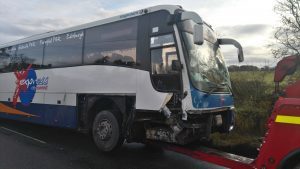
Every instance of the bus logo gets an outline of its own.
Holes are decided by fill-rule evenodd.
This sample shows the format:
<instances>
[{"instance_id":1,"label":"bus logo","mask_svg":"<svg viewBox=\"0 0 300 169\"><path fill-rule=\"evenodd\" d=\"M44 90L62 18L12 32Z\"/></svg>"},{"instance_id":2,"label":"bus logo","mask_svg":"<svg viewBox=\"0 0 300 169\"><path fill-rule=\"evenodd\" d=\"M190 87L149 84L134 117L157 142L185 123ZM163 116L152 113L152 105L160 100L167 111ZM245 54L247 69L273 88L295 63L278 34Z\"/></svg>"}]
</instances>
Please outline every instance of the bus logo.
<instances>
[{"instance_id":1,"label":"bus logo","mask_svg":"<svg viewBox=\"0 0 300 169\"><path fill-rule=\"evenodd\" d=\"M26 70L16 71L14 72L16 79L16 88L13 97L13 106L16 107L18 99L19 97L22 104L22 105L27 106L31 103L35 95L37 89L38 90L47 90L48 84L48 77L37 78L37 76L35 70L30 67L33 65L29 65Z\"/></svg>"}]
</instances>

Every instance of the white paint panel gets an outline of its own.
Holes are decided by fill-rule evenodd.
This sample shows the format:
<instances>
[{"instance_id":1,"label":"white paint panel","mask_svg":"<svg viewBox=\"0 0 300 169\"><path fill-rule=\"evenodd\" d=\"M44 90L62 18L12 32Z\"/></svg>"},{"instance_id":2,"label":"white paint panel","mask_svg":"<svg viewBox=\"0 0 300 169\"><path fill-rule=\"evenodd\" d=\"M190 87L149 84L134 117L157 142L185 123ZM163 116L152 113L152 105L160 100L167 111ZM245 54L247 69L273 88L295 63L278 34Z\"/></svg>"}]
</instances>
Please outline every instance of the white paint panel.
<instances>
[{"instance_id":1,"label":"white paint panel","mask_svg":"<svg viewBox=\"0 0 300 169\"><path fill-rule=\"evenodd\" d=\"M49 93L45 94L45 103L50 104L65 105L69 105L76 106L76 94L71 94L63 93L57 94L59 93ZM58 101L60 101L60 104L58 104Z\"/></svg>"},{"instance_id":2,"label":"white paint panel","mask_svg":"<svg viewBox=\"0 0 300 169\"><path fill-rule=\"evenodd\" d=\"M67 105L72 105L76 106L77 101L77 97L76 96L78 95L74 94L67 94L63 97L65 97L64 100L64 104Z\"/></svg>"},{"instance_id":3,"label":"white paint panel","mask_svg":"<svg viewBox=\"0 0 300 169\"><path fill-rule=\"evenodd\" d=\"M32 103L57 104L57 100L62 100L61 103L63 105L69 105L76 106L76 94L79 93L107 94L123 95L126 94L135 95L136 91L136 72L139 70L124 67L96 65L92 65L90 66L83 66L63 68L48 69L40 70L36 70L37 78L48 77L48 85L47 90L37 90L34 98ZM8 101L8 99L13 97L16 86L15 82L16 80L14 73L4 73L0 75L0 101Z\"/></svg>"},{"instance_id":4,"label":"white paint panel","mask_svg":"<svg viewBox=\"0 0 300 169\"><path fill-rule=\"evenodd\" d=\"M136 95L136 109L153 110L160 110L168 97L169 93L162 93L155 90L152 85L149 72L130 68L113 66L95 65L91 65L89 66L83 66L63 68L36 70L37 78L48 77L48 85L47 90L37 90L32 103L40 103L57 105L57 101L60 100L62 105L76 106L76 95L81 93L88 94L97 94L120 95ZM3 74L0 74L0 101L8 101L8 97L12 99L16 85L15 82L16 79L13 73L7 73Z\"/></svg>"},{"instance_id":5,"label":"white paint panel","mask_svg":"<svg viewBox=\"0 0 300 169\"><path fill-rule=\"evenodd\" d=\"M45 103L45 93L41 93L37 92L34 97L32 102L34 103L43 104ZM12 99L14 93L12 93L11 96L11 101Z\"/></svg>"},{"instance_id":6,"label":"white paint panel","mask_svg":"<svg viewBox=\"0 0 300 169\"><path fill-rule=\"evenodd\" d=\"M12 97L13 97L11 93L8 93L0 92L0 101L8 101L9 98L12 102Z\"/></svg>"},{"instance_id":7,"label":"white paint panel","mask_svg":"<svg viewBox=\"0 0 300 169\"><path fill-rule=\"evenodd\" d=\"M153 87L151 81L149 72L145 71L138 71L137 73L138 78L136 79L138 80L137 85L137 94L136 99L137 97L136 105L136 109L151 110L159 110L164 106L163 104L168 97L169 93L164 93L156 91Z\"/></svg>"},{"instance_id":8,"label":"white paint panel","mask_svg":"<svg viewBox=\"0 0 300 169\"><path fill-rule=\"evenodd\" d=\"M5 92L5 93L7 92L14 93L16 85L16 79L14 73L4 73L0 74L0 93Z\"/></svg>"},{"instance_id":9,"label":"white paint panel","mask_svg":"<svg viewBox=\"0 0 300 169\"><path fill-rule=\"evenodd\" d=\"M84 66L65 68L50 69L44 70L40 70L36 71L38 77L43 77L41 76L49 77L48 82L48 88L46 93L68 93L66 94L75 93L132 93L136 93L136 69L132 69L123 67L111 66L99 66L94 65L90 66Z\"/></svg>"},{"instance_id":10,"label":"white paint panel","mask_svg":"<svg viewBox=\"0 0 300 169\"><path fill-rule=\"evenodd\" d=\"M9 98L12 103L14 93L12 92L0 92L0 101L9 101ZM43 104L44 102L44 93L36 93L34 97L32 102L35 103Z\"/></svg>"},{"instance_id":11,"label":"white paint panel","mask_svg":"<svg viewBox=\"0 0 300 169\"><path fill-rule=\"evenodd\" d=\"M63 98L64 100L64 94L60 94L56 93L52 94L51 93L47 93L45 96L45 103L54 105L56 104L60 105L56 102L59 100L61 101L61 105L64 105Z\"/></svg>"}]
</instances>

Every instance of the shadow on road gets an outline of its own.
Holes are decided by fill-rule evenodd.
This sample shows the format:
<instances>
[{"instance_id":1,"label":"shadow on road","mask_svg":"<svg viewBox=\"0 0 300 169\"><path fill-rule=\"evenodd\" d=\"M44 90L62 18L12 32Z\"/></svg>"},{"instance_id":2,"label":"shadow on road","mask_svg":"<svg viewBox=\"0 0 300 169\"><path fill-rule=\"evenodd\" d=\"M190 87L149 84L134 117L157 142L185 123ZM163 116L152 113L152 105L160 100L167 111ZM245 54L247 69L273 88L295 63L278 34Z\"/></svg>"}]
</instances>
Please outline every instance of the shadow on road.
<instances>
[{"instance_id":1,"label":"shadow on road","mask_svg":"<svg viewBox=\"0 0 300 169\"><path fill-rule=\"evenodd\" d=\"M48 166L52 168L80 168L95 169L93 168L102 169L156 169L163 168L165 169L170 168L174 169L205 168L212 168L216 167L205 162L197 161L186 156L164 150L158 147L148 146L141 144L125 144L118 150L112 153L105 153L98 151L90 136L86 135L70 130L37 125L8 120L0 119L0 126L10 129L39 140L46 142L46 144L36 143L36 142L13 133L8 134L11 139L18 140L15 142L30 150L34 150L31 154L35 155L38 154L36 158L44 156L49 160L40 160L36 159L31 166L30 168L35 169L32 166ZM24 158L19 147L17 148L19 152L15 152L12 156L18 155L20 158ZM19 164L22 165L27 164L26 159ZM1 158L5 152L1 151L0 154L0 161L1 163ZM21 166L18 166L9 167L12 168L17 168ZM12 148L7 148L7 151L14 149ZM1 137L1 131L0 133L0 139ZM30 157L28 160L32 160ZM58 163L57 167L55 163Z\"/></svg>"}]
</instances>

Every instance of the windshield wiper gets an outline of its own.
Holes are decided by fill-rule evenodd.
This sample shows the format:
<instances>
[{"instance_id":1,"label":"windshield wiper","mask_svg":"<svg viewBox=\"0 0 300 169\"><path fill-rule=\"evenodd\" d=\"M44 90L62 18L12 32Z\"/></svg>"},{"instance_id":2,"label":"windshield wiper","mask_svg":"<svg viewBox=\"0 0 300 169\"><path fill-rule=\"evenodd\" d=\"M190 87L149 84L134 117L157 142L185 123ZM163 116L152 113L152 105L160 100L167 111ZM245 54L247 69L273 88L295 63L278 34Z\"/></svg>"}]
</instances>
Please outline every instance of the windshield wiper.
<instances>
[{"instance_id":1,"label":"windshield wiper","mask_svg":"<svg viewBox=\"0 0 300 169\"><path fill-rule=\"evenodd\" d=\"M221 85L227 86L230 91L233 97L233 90L229 84L228 82L223 82L225 83L221 83Z\"/></svg>"},{"instance_id":2,"label":"windshield wiper","mask_svg":"<svg viewBox=\"0 0 300 169\"><path fill-rule=\"evenodd\" d=\"M226 82L220 84L216 84L212 86L210 86L211 90L206 94L208 95L212 95L210 94L217 90L220 89L225 89L226 86L230 91L232 94L233 96L233 91L229 84Z\"/></svg>"},{"instance_id":3,"label":"windshield wiper","mask_svg":"<svg viewBox=\"0 0 300 169\"><path fill-rule=\"evenodd\" d=\"M219 89L224 89L225 88L225 84L221 83L223 84L218 85L216 84L212 86L210 86L211 90L206 94L208 95L212 95L210 94Z\"/></svg>"}]
</instances>

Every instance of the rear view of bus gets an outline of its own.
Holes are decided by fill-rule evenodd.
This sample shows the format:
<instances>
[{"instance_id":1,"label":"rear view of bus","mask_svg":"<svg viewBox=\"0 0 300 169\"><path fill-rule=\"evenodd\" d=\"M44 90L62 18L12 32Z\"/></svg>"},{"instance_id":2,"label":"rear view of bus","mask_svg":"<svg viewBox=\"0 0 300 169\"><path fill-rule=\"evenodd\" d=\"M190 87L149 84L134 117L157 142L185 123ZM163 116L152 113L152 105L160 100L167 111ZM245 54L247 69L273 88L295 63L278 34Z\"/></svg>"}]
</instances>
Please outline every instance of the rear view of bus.
<instances>
[{"instance_id":1,"label":"rear view of bus","mask_svg":"<svg viewBox=\"0 0 300 169\"><path fill-rule=\"evenodd\" d=\"M243 54L241 45L233 39L218 39L210 25L206 24L197 13L183 10L180 6L162 5L149 8L63 30L30 37L9 43L0 45L0 117L65 128L73 129L92 134L96 145L101 151L112 151L122 144L125 139L129 142L144 142L151 140L180 144L184 145L202 139L207 139L212 132L228 132L234 128L234 111L232 91L228 72L219 45L234 45L238 50L237 54L239 61L243 61Z\"/></svg>"}]
</instances>

